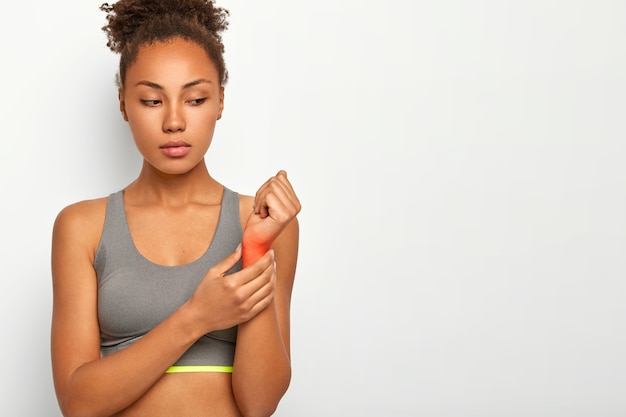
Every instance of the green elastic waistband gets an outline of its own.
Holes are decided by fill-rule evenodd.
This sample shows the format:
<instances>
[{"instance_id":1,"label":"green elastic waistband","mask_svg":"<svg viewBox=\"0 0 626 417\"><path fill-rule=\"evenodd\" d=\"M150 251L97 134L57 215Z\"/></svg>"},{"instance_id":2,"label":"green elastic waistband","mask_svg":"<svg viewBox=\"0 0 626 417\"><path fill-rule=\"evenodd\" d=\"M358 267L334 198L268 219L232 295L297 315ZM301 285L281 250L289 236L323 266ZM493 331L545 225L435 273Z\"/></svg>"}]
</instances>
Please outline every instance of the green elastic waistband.
<instances>
[{"instance_id":1,"label":"green elastic waistband","mask_svg":"<svg viewBox=\"0 0 626 417\"><path fill-rule=\"evenodd\" d=\"M197 372L211 372L232 373L234 367L230 366L172 366L166 370L166 373L174 373Z\"/></svg>"}]
</instances>

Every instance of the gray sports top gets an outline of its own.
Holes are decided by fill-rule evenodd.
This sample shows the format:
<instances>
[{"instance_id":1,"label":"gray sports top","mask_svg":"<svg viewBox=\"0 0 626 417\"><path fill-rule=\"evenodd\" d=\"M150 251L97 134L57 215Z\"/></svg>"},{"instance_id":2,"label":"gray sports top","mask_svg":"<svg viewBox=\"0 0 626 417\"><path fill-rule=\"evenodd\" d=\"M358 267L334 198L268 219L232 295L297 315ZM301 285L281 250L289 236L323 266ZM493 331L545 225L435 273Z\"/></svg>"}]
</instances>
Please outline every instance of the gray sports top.
<instances>
[{"instance_id":1,"label":"gray sports top","mask_svg":"<svg viewBox=\"0 0 626 417\"><path fill-rule=\"evenodd\" d=\"M136 341L170 315L188 299L208 270L235 250L242 238L242 230L240 222L238 193L224 188L218 223L212 240L207 250L199 259L181 266L164 266L153 263L138 252L131 237L127 222L123 199L123 190L111 194L108 199L104 227L94 262L98 285L98 316L100 327L101 351L104 356L120 350ZM233 366L237 327L211 332L202 337L176 362L175 366ZM229 273L242 269L240 261Z\"/></svg>"}]
</instances>

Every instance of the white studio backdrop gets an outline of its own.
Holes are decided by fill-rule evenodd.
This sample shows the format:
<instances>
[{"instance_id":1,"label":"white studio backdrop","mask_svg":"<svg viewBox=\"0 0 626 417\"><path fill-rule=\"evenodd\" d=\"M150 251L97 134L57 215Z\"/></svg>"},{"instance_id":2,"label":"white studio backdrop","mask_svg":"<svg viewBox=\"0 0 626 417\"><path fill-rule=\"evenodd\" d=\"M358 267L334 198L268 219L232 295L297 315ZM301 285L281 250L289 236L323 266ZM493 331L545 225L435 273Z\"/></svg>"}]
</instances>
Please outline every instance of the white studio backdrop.
<instances>
[{"instance_id":1,"label":"white studio backdrop","mask_svg":"<svg viewBox=\"0 0 626 417\"><path fill-rule=\"evenodd\" d=\"M230 78L226 91L226 107L207 158L212 175L232 189L249 194L279 169L286 169L302 201L301 250L292 306L293 380L276 416L515 416L626 416L626 305L626 152L624 115L626 111L626 3L619 1L461 1L398 1L238 2L230 0L217 3L231 10L230 28L224 37ZM139 173L140 158L118 112L114 76L118 59L105 47L104 15L93 0L14 3L12 11L0 14L2 93L0 117L2 121L0 311L3 365L0 416L59 416L51 379L49 348L51 293L49 265L51 227L58 210L74 201L104 196L125 186Z\"/></svg>"}]
</instances>

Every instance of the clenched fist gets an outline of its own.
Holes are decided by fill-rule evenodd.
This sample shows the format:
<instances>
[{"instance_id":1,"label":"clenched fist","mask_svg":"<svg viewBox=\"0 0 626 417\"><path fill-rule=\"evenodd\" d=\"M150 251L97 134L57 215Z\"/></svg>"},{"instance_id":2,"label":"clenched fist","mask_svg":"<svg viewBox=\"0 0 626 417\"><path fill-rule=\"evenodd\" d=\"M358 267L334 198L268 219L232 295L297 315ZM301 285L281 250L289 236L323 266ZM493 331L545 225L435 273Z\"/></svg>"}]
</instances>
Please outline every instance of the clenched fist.
<instances>
[{"instance_id":1,"label":"clenched fist","mask_svg":"<svg viewBox=\"0 0 626 417\"><path fill-rule=\"evenodd\" d=\"M242 246L242 261L244 267L249 266L264 255L271 247L273 242L287 225L300 211L301 205L287 177L286 172L281 170L262 185L255 195L254 208L248 219L243 233Z\"/></svg>"}]
</instances>

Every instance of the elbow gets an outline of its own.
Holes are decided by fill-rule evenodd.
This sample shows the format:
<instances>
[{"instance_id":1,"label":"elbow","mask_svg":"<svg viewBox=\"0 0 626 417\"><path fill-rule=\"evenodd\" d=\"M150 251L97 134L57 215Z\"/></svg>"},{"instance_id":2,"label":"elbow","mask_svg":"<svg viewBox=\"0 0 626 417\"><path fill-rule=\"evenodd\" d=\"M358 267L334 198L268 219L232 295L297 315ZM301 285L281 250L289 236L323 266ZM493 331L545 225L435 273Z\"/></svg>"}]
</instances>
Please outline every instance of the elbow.
<instances>
[{"instance_id":1,"label":"elbow","mask_svg":"<svg viewBox=\"0 0 626 417\"><path fill-rule=\"evenodd\" d=\"M279 401L275 401L265 400L266 401L251 403L253 402L245 402L239 405L240 411L243 417L269 417L273 415L276 411L278 406Z\"/></svg>"},{"instance_id":2,"label":"elbow","mask_svg":"<svg viewBox=\"0 0 626 417\"><path fill-rule=\"evenodd\" d=\"M58 398L59 409L64 417L103 417L110 416L111 412L100 410L101 411L95 410L92 402L88 400L81 400L77 398L66 397L64 398Z\"/></svg>"},{"instance_id":3,"label":"elbow","mask_svg":"<svg viewBox=\"0 0 626 417\"><path fill-rule=\"evenodd\" d=\"M89 406L83 407L77 406L79 407L59 406L63 417L106 417L112 415L109 413L99 413L93 411Z\"/></svg>"},{"instance_id":4,"label":"elbow","mask_svg":"<svg viewBox=\"0 0 626 417\"><path fill-rule=\"evenodd\" d=\"M261 408L257 408L252 410L248 410L240 409L240 411L243 417L269 417L273 415L276 410L277 406L277 403L275 407L270 407L262 409Z\"/></svg>"},{"instance_id":5,"label":"elbow","mask_svg":"<svg viewBox=\"0 0 626 417\"><path fill-rule=\"evenodd\" d=\"M80 402L73 398L72 399L72 395L61 395L57 392L57 399L59 407L61 412L64 417L80 417L89 414L81 408Z\"/></svg>"},{"instance_id":6,"label":"elbow","mask_svg":"<svg viewBox=\"0 0 626 417\"><path fill-rule=\"evenodd\" d=\"M59 401L59 405L61 412L64 417L81 417L90 415L90 413L78 404L73 403L68 400L64 401Z\"/></svg>"},{"instance_id":7,"label":"elbow","mask_svg":"<svg viewBox=\"0 0 626 417\"><path fill-rule=\"evenodd\" d=\"M85 417L90 416L88 417L96 416L92 410L88 410L84 407L79 404L75 404L68 401L63 402L59 401L59 404L61 412L64 417Z\"/></svg>"},{"instance_id":8,"label":"elbow","mask_svg":"<svg viewBox=\"0 0 626 417\"><path fill-rule=\"evenodd\" d=\"M289 372L280 379L280 382L276 381L274 386L270 391L260 392L248 392L244 394L243 392L234 392L236 401L239 409L243 417L268 417L273 415L276 411L280 401L286 392L289 386L291 377L291 373Z\"/></svg>"}]
</instances>

